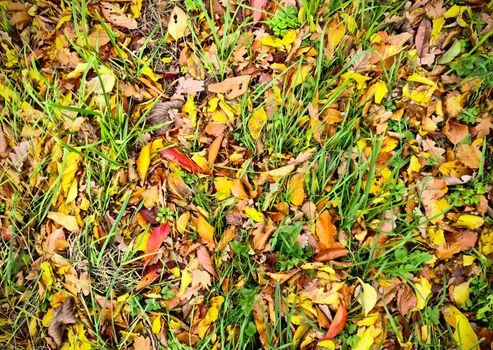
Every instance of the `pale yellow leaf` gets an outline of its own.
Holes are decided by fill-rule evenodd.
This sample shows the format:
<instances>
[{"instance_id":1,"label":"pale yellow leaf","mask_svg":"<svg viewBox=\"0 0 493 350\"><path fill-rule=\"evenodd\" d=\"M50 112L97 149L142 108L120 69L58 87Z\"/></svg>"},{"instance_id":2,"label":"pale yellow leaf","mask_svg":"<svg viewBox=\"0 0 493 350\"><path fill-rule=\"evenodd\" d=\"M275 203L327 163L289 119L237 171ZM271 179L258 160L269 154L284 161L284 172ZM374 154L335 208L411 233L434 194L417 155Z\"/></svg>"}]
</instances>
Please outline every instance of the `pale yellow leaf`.
<instances>
[{"instance_id":1,"label":"pale yellow leaf","mask_svg":"<svg viewBox=\"0 0 493 350\"><path fill-rule=\"evenodd\" d=\"M377 291L375 290L373 286L367 283L365 283L360 279L358 278L362 287L363 291L362 296L362 304L364 312L365 317L370 313L376 304L378 299Z\"/></svg>"},{"instance_id":2,"label":"pale yellow leaf","mask_svg":"<svg viewBox=\"0 0 493 350\"><path fill-rule=\"evenodd\" d=\"M71 232L78 232L80 229L78 224L77 219L75 216L69 215L63 213L50 211L47 216L47 217L65 228Z\"/></svg>"},{"instance_id":3,"label":"pale yellow leaf","mask_svg":"<svg viewBox=\"0 0 493 350\"><path fill-rule=\"evenodd\" d=\"M265 218L263 214L257 210L258 209L248 207L244 210L246 215L256 222L263 222Z\"/></svg>"},{"instance_id":4,"label":"pale yellow leaf","mask_svg":"<svg viewBox=\"0 0 493 350\"><path fill-rule=\"evenodd\" d=\"M61 183L64 193L68 193L69 189L71 186L75 177L81 159L80 155L74 152L69 152L66 157L63 170Z\"/></svg>"},{"instance_id":5,"label":"pale yellow leaf","mask_svg":"<svg viewBox=\"0 0 493 350\"><path fill-rule=\"evenodd\" d=\"M179 7L175 6L170 16L168 27L168 32L174 40L178 40L184 36L187 29L187 25L188 17L186 13Z\"/></svg>"},{"instance_id":6,"label":"pale yellow leaf","mask_svg":"<svg viewBox=\"0 0 493 350\"><path fill-rule=\"evenodd\" d=\"M460 284L456 286L454 286L453 291L453 299L456 305L460 307L464 307L469 299L470 291L469 287L470 281L466 281L466 282Z\"/></svg>"},{"instance_id":7,"label":"pale yellow leaf","mask_svg":"<svg viewBox=\"0 0 493 350\"><path fill-rule=\"evenodd\" d=\"M356 344L353 348L353 350L370 350L374 342L374 338L372 333L373 333L371 328L367 328L360 337Z\"/></svg>"}]
</instances>

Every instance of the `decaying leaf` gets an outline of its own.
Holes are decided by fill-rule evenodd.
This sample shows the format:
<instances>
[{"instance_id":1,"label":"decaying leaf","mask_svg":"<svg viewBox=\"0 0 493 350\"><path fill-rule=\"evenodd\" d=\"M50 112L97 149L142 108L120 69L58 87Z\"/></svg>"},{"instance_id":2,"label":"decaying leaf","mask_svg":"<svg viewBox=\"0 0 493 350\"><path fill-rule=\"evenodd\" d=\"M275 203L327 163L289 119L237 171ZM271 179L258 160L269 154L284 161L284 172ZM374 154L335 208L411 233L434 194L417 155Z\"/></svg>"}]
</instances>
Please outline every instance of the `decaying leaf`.
<instances>
[{"instance_id":1,"label":"decaying leaf","mask_svg":"<svg viewBox=\"0 0 493 350\"><path fill-rule=\"evenodd\" d=\"M186 13L179 7L175 6L170 16L168 27L168 32L173 39L177 40L185 36L188 27L187 26L188 17Z\"/></svg>"},{"instance_id":2,"label":"decaying leaf","mask_svg":"<svg viewBox=\"0 0 493 350\"><path fill-rule=\"evenodd\" d=\"M73 303L72 299L68 298L59 306L54 309L54 313L48 328L48 334L54 341L59 348L62 345L64 332L67 325L71 325L76 323L74 312Z\"/></svg>"},{"instance_id":3,"label":"decaying leaf","mask_svg":"<svg viewBox=\"0 0 493 350\"><path fill-rule=\"evenodd\" d=\"M104 18L113 25L121 27L128 29L137 29L137 24L136 20L129 15L124 13L122 8L115 4L108 2L101 2L101 12Z\"/></svg>"}]
</instances>

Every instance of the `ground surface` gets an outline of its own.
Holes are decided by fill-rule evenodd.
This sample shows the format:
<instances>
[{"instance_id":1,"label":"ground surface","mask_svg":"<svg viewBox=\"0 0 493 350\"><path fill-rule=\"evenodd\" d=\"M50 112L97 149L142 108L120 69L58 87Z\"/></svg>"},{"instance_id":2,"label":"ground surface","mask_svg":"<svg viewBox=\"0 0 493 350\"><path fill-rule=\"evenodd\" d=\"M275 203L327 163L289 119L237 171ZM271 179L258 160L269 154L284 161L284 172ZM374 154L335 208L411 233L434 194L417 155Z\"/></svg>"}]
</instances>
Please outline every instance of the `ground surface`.
<instances>
[{"instance_id":1,"label":"ground surface","mask_svg":"<svg viewBox=\"0 0 493 350\"><path fill-rule=\"evenodd\" d=\"M200 1L121 0L115 1L1 1L0 142L0 342L2 349L331 349L491 349L493 334L493 298L491 268L493 248L492 119L493 59L491 55L493 2L479 0L459 1L424 0L410 1L240 1L226 0Z\"/></svg>"}]
</instances>

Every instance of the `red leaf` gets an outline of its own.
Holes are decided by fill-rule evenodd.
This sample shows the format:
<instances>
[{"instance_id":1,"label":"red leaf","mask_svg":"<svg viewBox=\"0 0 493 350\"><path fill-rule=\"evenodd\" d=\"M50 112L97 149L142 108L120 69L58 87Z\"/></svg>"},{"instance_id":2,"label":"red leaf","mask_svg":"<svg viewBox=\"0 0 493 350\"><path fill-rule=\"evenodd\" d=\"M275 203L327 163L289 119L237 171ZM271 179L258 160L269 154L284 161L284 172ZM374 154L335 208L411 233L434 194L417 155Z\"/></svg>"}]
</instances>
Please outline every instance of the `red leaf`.
<instances>
[{"instance_id":1,"label":"red leaf","mask_svg":"<svg viewBox=\"0 0 493 350\"><path fill-rule=\"evenodd\" d=\"M170 231L170 226L167 220L166 223L162 224L158 227L152 230L147 243L144 253L145 253L144 262L148 262L152 257L155 252L159 249L164 240L168 235Z\"/></svg>"},{"instance_id":2,"label":"red leaf","mask_svg":"<svg viewBox=\"0 0 493 350\"><path fill-rule=\"evenodd\" d=\"M328 340L332 339L343 330L344 327L347 319L347 310L343 303L341 303L331 324L325 336L324 335L324 339Z\"/></svg>"},{"instance_id":3,"label":"red leaf","mask_svg":"<svg viewBox=\"0 0 493 350\"><path fill-rule=\"evenodd\" d=\"M139 213L145 221L149 223L154 225L157 224L156 218L156 214L151 210L144 208L142 208L139 212Z\"/></svg>"},{"instance_id":4,"label":"red leaf","mask_svg":"<svg viewBox=\"0 0 493 350\"><path fill-rule=\"evenodd\" d=\"M138 283L135 290L138 291L144 288L150 284L158 278L159 278L162 266L161 262L153 265L149 268L147 273L143 276L142 280Z\"/></svg>"},{"instance_id":5,"label":"red leaf","mask_svg":"<svg viewBox=\"0 0 493 350\"><path fill-rule=\"evenodd\" d=\"M185 154L179 150L175 148L169 148L161 151L160 153L163 158L170 160L178 164L182 167L192 172L199 173L203 173L202 169Z\"/></svg>"}]
</instances>

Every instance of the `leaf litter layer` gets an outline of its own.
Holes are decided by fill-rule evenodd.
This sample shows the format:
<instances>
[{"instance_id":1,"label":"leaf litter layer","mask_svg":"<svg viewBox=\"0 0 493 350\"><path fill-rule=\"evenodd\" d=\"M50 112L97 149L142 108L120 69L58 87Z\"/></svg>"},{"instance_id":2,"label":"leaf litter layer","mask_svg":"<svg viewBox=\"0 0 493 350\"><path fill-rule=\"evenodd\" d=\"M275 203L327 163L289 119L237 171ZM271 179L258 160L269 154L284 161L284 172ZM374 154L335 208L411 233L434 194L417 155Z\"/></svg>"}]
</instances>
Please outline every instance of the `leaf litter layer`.
<instances>
[{"instance_id":1,"label":"leaf litter layer","mask_svg":"<svg viewBox=\"0 0 493 350\"><path fill-rule=\"evenodd\" d=\"M493 249L492 128L492 2L424 0L410 1L193 1L133 0L129 1L54 2L46 1L1 2L0 143L0 232L1 256L0 343L6 349L192 349L411 349L428 348L489 349L493 340L491 266Z\"/></svg>"}]
</instances>

